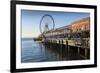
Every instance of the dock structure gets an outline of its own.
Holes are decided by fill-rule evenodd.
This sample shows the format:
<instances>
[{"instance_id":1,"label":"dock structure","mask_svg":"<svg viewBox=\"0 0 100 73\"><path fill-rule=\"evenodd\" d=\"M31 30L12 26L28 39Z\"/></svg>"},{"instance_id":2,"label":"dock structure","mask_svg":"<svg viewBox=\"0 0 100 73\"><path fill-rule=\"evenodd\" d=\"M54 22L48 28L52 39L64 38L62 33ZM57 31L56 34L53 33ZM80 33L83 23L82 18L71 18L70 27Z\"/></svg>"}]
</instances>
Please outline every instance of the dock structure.
<instances>
[{"instance_id":1,"label":"dock structure","mask_svg":"<svg viewBox=\"0 0 100 73\"><path fill-rule=\"evenodd\" d=\"M90 18L88 17L86 18L84 18L80 20L76 21L69 25L54 29L55 30L50 30L41 34L40 37L42 37L42 42L46 43L47 44L52 43L53 45L56 44L68 46L73 46L77 47L78 51L78 54L85 58L86 59L90 58L88 56L90 52ZM84 52L85 53L81 55L81 50L82 48Z\"/></svg>"}]
</instances>

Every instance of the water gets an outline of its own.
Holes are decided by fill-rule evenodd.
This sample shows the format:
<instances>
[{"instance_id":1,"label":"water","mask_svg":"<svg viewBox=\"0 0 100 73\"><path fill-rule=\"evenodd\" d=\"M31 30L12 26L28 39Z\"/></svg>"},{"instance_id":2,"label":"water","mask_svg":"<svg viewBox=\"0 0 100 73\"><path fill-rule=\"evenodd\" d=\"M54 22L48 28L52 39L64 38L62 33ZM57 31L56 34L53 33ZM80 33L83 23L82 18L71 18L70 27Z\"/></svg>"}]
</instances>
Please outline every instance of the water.
<instances>
[{"instance_id":1,"label":"water","mask_svg":"<svg viewBox=\"0 0 100 73\"><path fill-rule=\"evenodd\" d=\"M67 46L67 49L66 46L62 46L62 47L61 49L61 46L60 46L56 44L56 46L51 46L51 44L47 45L44 45L43 43L36 41L34 41L34 40L30 38L31 39L22 39L22 43L21 56L21 62L24 63L35 62L39 62L54 61L63 61L67 60L65 61L70 60L81 60L82 58L78 56L77 48L74 47L74 50L73 47L72 48L71 46L69 51Z\"/></svg>"}]
</instances>

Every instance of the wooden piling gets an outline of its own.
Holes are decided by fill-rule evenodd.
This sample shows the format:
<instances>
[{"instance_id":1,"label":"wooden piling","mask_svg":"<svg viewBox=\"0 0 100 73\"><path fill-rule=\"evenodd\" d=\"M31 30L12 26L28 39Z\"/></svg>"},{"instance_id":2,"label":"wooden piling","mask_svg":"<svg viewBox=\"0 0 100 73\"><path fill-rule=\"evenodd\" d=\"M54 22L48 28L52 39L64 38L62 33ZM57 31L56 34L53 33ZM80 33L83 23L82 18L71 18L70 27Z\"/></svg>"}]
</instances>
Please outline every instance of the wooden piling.
<instances>
[{"instance_id":1,"label":"wooden piling","mask_svg":"<svg viewBox=\"0 0 100 73\"><path fill-rule=\"evenodd\" d=\"M80 56L80 48L78 46L78 56Z\"/></svg>"},{"instance_id":2,"label":"wooden piling","mask_svg":"<svg viewBox=\"0 0 100 73\"><path fill-rule=\"evenodd\" d=\"M87 48L85 48L85 57L87 60Z\"/></svg>"}]
</instances>

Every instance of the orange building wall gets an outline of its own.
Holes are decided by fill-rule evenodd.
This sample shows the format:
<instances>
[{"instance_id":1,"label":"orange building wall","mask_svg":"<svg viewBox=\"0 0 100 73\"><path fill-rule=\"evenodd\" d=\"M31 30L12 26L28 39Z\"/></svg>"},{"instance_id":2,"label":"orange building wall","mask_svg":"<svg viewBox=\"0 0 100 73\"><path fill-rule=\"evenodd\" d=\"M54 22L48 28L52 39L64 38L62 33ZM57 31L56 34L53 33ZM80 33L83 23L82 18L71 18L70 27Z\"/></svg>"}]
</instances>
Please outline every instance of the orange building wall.
<instances>
[{"instance_id":1,"label":"orange building wall","mask_svg":"<svg viewBox=\"0 0 100 73\"><path fill-rule=\"evenodd\" d=\"M72 23L71 28L73 33L74 32L86 31L90 30L90 18L87 18L83 19L79 21Z\"/></svg>"}]
</instances>

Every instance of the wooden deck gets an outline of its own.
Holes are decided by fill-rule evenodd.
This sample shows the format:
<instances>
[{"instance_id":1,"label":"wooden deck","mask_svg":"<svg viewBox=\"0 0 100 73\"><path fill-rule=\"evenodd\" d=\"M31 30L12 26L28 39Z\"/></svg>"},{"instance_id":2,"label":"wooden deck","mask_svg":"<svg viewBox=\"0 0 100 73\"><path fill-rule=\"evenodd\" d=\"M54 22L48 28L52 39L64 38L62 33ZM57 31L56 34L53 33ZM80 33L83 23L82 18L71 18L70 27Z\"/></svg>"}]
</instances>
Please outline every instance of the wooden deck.
<instances>
[{"instance_id":1,"label":"wooden deck","mask_svg":"<svg viewBox=\"0 0 100 73\"><path fill-rule=\"evenodd\" d=\"M54 43L67 45L80 47L85 48L90 48L89 42L89 38L79 39L69 39L65 38L67 39L61 38L56 38L58 39L54 38L48 38L44 40L43 41L43 42L47 42Z\"/></svg>"}]
</instances>

